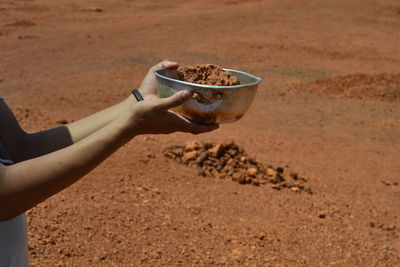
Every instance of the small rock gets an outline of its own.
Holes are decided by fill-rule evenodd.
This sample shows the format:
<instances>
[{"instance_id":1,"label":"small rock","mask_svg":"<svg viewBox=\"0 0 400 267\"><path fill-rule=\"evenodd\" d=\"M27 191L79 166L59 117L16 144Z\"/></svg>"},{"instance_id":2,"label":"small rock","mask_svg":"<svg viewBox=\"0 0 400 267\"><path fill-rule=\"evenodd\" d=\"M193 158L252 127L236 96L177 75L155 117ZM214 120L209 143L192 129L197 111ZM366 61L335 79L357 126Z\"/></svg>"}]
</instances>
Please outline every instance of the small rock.
<instances>
[{"instance_id":1,"label":"small rock","mask_svg":"<svg viewBox=\"0 0 400 267\"><path fill-rule=\"evenodd\" d=\"M371 221L370 223L369 221L369 226L373 228L374 226L375 228L375 222Z\"/></svg>"},{"instance_id":2,"label":"small rock","mask_svg":"<svg viewBox=\"0 0 400 267\"><path fill-rule=\"evenodd\" d=\"M281 187L278 185L272 185L271 188L277 190L281 190Z\"/></svg>"},{"instance_id":3,"label":"small rock","mask_svg":"<svg viewBox=\"0 0 400 267\"><path fill-rule=\"evenodd\" d=\"M253 179L250 177L246 177L245 180L247 184L251 184Z\"/></svg>"},{"instance_id":4,"label":"small rock","mask_svg":"<svg viewBox=\"0 0 400 267\"><path fill-rule=\"evenodd\" d=\"M299 192L300 191L299 187L295 186L289 189L294 192Z\"/></svg>"},{"instance_id":5,"label":"small rock","mask_svg":"<svg viewBox=\"0 0 400 267\"><path fill-rule=\"evenodd\" d=\"M231 166L236 165L233 163L235 163L233 159L231 157L226 163L226 165L230 165Z\"/></svg>"},{"instance_id":6,"label":"small rock","mask_svg":"<svg viewBox=\"0 0 400 267\"><path fill-rule=\"evenodd\" d=\"M263 185L267 183L268 182L264 179L261 179L257 181L261 184L259 185Z\"/></svg>"},{"instance_id":7,"label":"small rock","mask_svg":"<svg viewBox=\"0 0 400 267\"><path fill-rule=\"evenodd\" d=\"M268 176L276 176L277 172L277 171L272 168L267 168L266 172Z\"/></svg>"},{"instance_id":8,"label":"small rock","mask_svg":"<svg viewBox=\"0 0 400 267\"><path fill-rule=\"evenodd\" d=\"M247 169L247 172L250 176L255 177L256 176L258 172L257 168L253 168L255 167Z\"/></svg>"},{"instance_id":9,"label":"small rock","mask_svg":"<svg viewBox=\"0 0 400 267\"><path fill-rule=\"evenodd\" d=\"M230 149L226 152L232 157L236 157L239 153L239 151L238 150Z\"/></svg>"},{"instance_id":10,"label":"small rock","mask_svg":"<svg viewBox=\"0 0 400 267\"><path fill-rule=\"evenodd\" d=\"M317 216L321 219L325 219L326 217L326 215L324 214L320 214Z\"/></svg>"},{"instance_id":11,"label":"small rock","mask_svg":"<svg viewBox=\"0 0 400 267\"><path fill-rule=\"evenodd\" d=\"M276 173L276 175L269 178L269 180L270 182L275 184L280 183L285 181L285 179L278 173Z\"/></svg>"},{"instance_id":12,"label":"small rock","mask_svg":"<svg viewBox=\"0 0 400 267\"><path fill-rule=\"evenodd\" d=\"M213 147L213 143L210 141L202 141L202 146L206 149L212 148Z\"/></svg>"},{"instance_id":13,"label":"small rock","mask_svg":"<svg viewBox=\"0 0 400 267\"><path fill-rule=\"evenodd\" d=\"M294 183L288 183L284 186L290 189L296 186Z\"/></svg>"},{"instance_id":14,"label":"small rock","mask_svg":"<svg viewBox=\"0 0 400 267\"><path fill-rule=\"evenodd\" d=\"M193 142L187 142L185 145L185 151L191 151L200 149L202 147L200 143L196 141L191 141Z\"/></svg>"},{"instance_id":15,"label":"small rock","mask_svg":"<svg viewBox=\"0 0 400 267\"><path fill-rule=\"evenodd\" d=\"M197 159L197 163L201 163L205 160L207 159L209 153L206 151L202 153L201 153L199 157Z\"/></svg>"},{"instance_id":16,"label":"small rock","mask_svg":"<svg viewBox=\"0 0 400 267\"><path fill-rule=\"evenodd\" d=\"M219 144L208 150L209 154L210 152L210 156L218 158L222 156L223 150L224 152L225 146L223 144Z\"/></svg>"},{"instance_id":17,"label":"small rock","mask_svg":"<svg viewBox=\"0 0 400 267\"><path fill-rule=\"evenodd\" d=\"M185 162L196 159L198 155L198 151L192 150L194 151L187 152L184 154L182 158L183 162Z\"/></svg>"}]
</instances>

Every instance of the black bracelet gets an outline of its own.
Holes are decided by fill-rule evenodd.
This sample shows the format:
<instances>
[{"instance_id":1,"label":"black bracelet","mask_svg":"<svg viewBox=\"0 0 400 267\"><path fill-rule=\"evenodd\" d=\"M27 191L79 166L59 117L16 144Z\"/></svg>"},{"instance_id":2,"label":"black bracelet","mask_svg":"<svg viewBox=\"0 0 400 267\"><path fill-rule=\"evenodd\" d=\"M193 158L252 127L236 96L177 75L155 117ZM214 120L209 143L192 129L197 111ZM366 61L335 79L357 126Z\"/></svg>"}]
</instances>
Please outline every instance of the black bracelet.
<instances>
[{"instance_id":1,"label":"black bracelet","mask_svg":"<svg viewBox=\"0 0 400 267\"><path fill-rule=\"evenodd\" d=\"M144 100L142 96L138 90L137 89L133 89L132 92L132 93L138 102L141 101L143 101Z\"/></svg>"}]
</instances>

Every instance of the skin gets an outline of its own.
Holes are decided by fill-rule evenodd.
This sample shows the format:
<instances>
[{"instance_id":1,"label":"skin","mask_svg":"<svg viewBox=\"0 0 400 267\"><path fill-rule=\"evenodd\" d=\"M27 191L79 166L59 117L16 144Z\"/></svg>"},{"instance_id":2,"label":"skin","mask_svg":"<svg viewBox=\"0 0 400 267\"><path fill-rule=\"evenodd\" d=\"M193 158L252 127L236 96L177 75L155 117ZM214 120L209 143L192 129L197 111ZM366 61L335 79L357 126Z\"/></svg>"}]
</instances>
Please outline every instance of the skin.
<instances>
[{"instance_id":1,"label":"skin","mask_svg":"<svg viewBox=\"0 0 400 267\"><path fill-rule=\"evenodd\" d=\"M91 171L120 147L139 134L167 134L177 132L183 132L198 134L218 129L218 125L202 125L194 123L168 109L180 105L193 95L188 91L182 91L168 98L161 99L157 96L156 87L156 79L152 71L161 68L176 68L178 64L167 59L150 68L139 89L145 101L137 102L132 95L120 103L98 112L80 120L63 126L36 133L29 134L24 132L19 125L13 114L4 101L0 101L0 138L16 164L10 166L0 165L0 221L8 220L21 214L77 181Z\"/></svg>"}]
</instances>

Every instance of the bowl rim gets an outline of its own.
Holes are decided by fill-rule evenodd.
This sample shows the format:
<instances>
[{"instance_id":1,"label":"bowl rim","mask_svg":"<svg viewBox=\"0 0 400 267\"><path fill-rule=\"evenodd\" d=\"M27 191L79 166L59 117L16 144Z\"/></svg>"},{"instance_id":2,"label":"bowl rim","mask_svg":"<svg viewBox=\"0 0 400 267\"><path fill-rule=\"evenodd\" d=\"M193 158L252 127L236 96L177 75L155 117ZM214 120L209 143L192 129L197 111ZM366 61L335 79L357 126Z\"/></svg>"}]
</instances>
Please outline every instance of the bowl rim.
<instances>
[{"instance_id":1,"label":"bowl rim","mask_svg":"<svg viewBox=\"0 0 400 267\"><path fill-rule=\"evenodd\" d=\"M223 68L224 71L228 71L234 73L238 73L249 76L255 79L256 81L252 83L236 85L228 86L207 85L200 84L183 81L171 78L168 77L160 74L159 71L167 69L168 68L160 68L162 69L153 70L153 73L159 78L182 84L199 87L203 88L222 89L230 89L239 88L257 85L258 84L262 81L262 78L256 76L242 71L230 69Z\"/></svg>"}]
</instances>

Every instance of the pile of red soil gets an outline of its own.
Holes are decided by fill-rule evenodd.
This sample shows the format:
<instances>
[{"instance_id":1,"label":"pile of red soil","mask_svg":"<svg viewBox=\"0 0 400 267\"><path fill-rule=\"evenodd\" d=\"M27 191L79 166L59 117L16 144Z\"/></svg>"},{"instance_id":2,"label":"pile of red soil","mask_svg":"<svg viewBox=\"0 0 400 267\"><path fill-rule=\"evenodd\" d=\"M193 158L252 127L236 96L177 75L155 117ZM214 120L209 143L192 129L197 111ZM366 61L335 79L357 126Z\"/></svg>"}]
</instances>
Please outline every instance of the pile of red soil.
<instances>
[{"instance_id":1,"label":"pile of red soil","mask_svg":"<svg viewBox=\"0 0 400 267\"><path fill-rule=\"evenodd\" d=\"M396 102L400 101L400 74L379 74L375 75L361 74L352 74L354 75L349 75L319 80L309 83L299 85L298 88L313 92L321 93L346 98L353 98L365 100Z\"/></svg>"},{"instance_id":2,"label":"pile of red soil","mask_svg":"<svg viewBox=\"0 0 400 267\"><path fill-rule=\"evenodd\" d=\"M247 155L245 151L233 142L217 144L210 142L199 142L193 141L180 145L174 145L164 150L163 154L167 157L173 159L182 164L195 167L200 176L208 177L226 178L230 179L241 184L250 184L257 186L268 184L272 184L272 188L278 190L285 188L292 190L294 192L306 191L308 193L313 194L312 188L306 186L307 179L301 177L296 173L285 174L284 168L280 167L275 168L271 166L265 167L257 160Z\"/></svg>"},{"instance_id":3,"label":"pile of red soil","mask_svg":"<svg viewBox=\"0 0 400 267\"><path fill-rule=\"evenodd\" d=\"M184 81L200 84L209 85L226 86L239 85L240 81L229 71L225 71L220 67L216 65L212 64L201 64L203 65L189 66L179 67L177 71L178 79Z\"/></svg>"}]
</instances>

